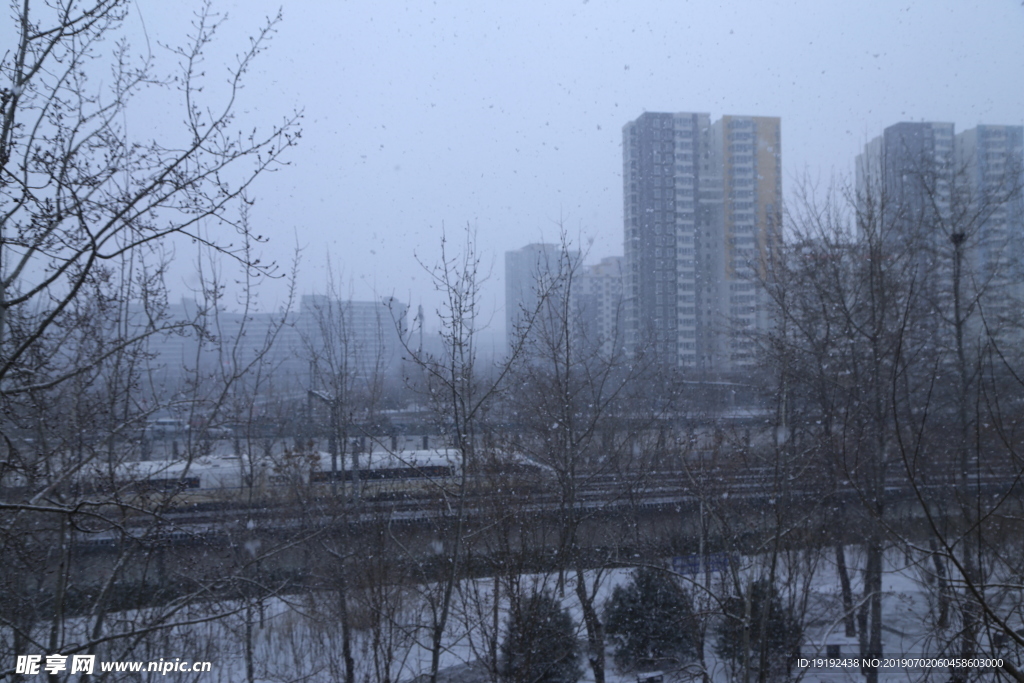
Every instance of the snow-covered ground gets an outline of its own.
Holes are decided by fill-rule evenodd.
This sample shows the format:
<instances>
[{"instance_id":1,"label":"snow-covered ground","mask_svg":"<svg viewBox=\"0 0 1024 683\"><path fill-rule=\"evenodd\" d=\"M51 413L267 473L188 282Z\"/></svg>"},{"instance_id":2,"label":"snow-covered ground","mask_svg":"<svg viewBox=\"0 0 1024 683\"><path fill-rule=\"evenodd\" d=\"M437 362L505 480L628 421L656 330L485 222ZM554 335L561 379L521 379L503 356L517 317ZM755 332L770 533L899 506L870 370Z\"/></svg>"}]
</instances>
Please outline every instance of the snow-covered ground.
<instances>
[{"instance_id":1,"label":"snow-covered ground","mask_svg":"<svg viewBox=\"0 0 1024 683\"><path fill-rule=\"evenodd\" d=\"M895 551L886 555L883 579L883 656L878 679L884 683L949 680L949 667L903 666L903 660L942 660L952 656L948 644L955 637L952 632L942 633L934 627L935 604L934 589L928 585L929 570L923 557L914 558ZM801 657L808 665L793 667L793 677L816 683L859 682L865 680L857 666L814 666L814 659L828 659L830 651L841 659L859 658L858 639L845 636L839 578L831 555L819 555L812 560L798 556L792 566L779 566L780 583L790 579L792 585L803 583L806 590L805 628ZM557 575L523 577L524 582L565 597L563 603L580 627L581 651L584 645L583 615L574 594L571 575L567 574L561 591ZM475 659L474 638L470 622L464 618L457 629L465 635L452 641L444 663L453 667ZM600 583L597 603L602 606L616 587L630 581L631 569L617 569L605 573ZM715 656L710 628L703 659L712 681L724 683L729 680L727 665ZM693 582L709 586L719 594L723 588L721 574L699 576L683 575L681 579L695 597L702 592ZM610 645L607 660L607 683L636 683L636 673L616 671ZM855 600L861 595L860 574L852 569L864 565L857 547L847 549ZM757 558L741 558L740 578L753 578L761 569ZM426 671L429 665L428 652L418 652L410 658L411 671ZM593 673L585 666L582 681L589 683L594 680ZM686 675L666 676L664 680L690 680ZM596 575L589 573L586 579L591 583ZM481 680L466 676L460 680Z\"/></svg>"},{"instance_id":2,"label":"snow-covered ground","mask_svg":"<svg viewBox=\"0 0 1024 683\"><path fill-rule=\"evenodd\" d=\"M255 679L267 683L301 680L312 682L341 680L343 671L341 632L336 594L314 593L279 597L250 605L226 604L193 608L199 617L204 609L212 614L233 611L232 616L215 618L164 634L133 654L134 659L182 656L213 662L215 671L184 680L246 681L246 661L252 661ZM349 609L355 630L353 653L359 672L357 681L411 681L430 670L430 602L437 597L437 586L389 586L360 596ZM888 553L883 582L883 650L885 659L941 657L955 635L935 629L935 590L929 585L926 559ZM838 575L833 564L834 554L820 553L812 555L798 554L778 563L776 575L783 594L803 611L804 635L801 657L809 661L837 653L841 658L858 657L857 639L845 637ZM492 642L502 642L508 618L507 584L488 578L462 581L456 591L441 658L446 681L464 683L487 680L480 662L489 660ZM557 596L578 625L582 653L586 651L583 615L575 593L572 572L518 576L521 593L542 590ZM722 572L680 575L680 580L694 596L697 610L713 615L716 602L700 595L727 593L733 575ZM859 668L805 667L792 670L795 676L812 683L863 682ZM880 670L883 683L948 680L948 667L932 671L926 668L896 666ZM597 602L600 612L616 586L629 582L632 569L625 568L584 575L590 587L599 578ZM728 666L714 656L713 627L708 628L703 663L715 683L728 681ZM760 575L764 570L763 557L733 560L741 583ZM610 644L606 657L608 683L635 683L636 673L616 671ZM854 569L865 564L857 548L848 547L847 556L856 600L861 593L860 576ZM595 680L582 656L584 682ZM690 679L683 676L666 676L665 682ZM498 610L493 610L496 587L498 591Z\"/></svg>"}]
</instances>

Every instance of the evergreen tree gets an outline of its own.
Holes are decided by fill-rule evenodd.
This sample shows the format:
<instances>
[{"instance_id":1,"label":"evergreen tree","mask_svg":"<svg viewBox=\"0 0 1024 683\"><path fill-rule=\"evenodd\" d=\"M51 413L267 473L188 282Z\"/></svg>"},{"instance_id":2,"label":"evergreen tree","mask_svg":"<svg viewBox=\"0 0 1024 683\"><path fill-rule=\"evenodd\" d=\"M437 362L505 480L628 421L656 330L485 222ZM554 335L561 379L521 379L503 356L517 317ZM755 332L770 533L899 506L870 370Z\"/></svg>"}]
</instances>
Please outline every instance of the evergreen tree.
<instances>
[{"instance_id":1,"label":"evergreen tree","mask_svg":"<svg viewBox=\"0 0 1024 683\"><path fill-rule=\"evenodd\" d=\"M605 619L606 629L615 644L615 658L621 668L638 669L681 665L697 657L699 639L690 596L671 576L662 571L646 567L635 570L630 585L616 587L611 598L605 606Z\"/></svg>"},{"instance_id":2,"label":"evergreen tree","mask_svg":"<svg viewBox=\"0 0 1024 683\"><path fill-rule=\"evenodd\" d=\"M764 668L772 675L789 672L792 657L798 650L802 637L802 627L790 608L783 605L778 589L766 579L760 579L749 586L750 618L746 619L747 608L745 596L731 596L723 602L724 619L717 625L715 653L720 657L742 667L744 660L752 671L762 669L762 650L764 654ZM749 651L744 653L744 642L749 643Z\"/></svg>"},{"instance_id":3,"label":"evergreen tree","mask_svg":"<svg viewBox=\"0 0 1024 683\"><path fill-rule=\"evenodd\" d=\"M582 673L579 661L580 656L575 624L569 614L552 595L546 592L535 593L519 603L510 616L507 635L502 647L503 662L502 667L505 678L512 683L575 683Z\"/></svg>"}]
</instances>

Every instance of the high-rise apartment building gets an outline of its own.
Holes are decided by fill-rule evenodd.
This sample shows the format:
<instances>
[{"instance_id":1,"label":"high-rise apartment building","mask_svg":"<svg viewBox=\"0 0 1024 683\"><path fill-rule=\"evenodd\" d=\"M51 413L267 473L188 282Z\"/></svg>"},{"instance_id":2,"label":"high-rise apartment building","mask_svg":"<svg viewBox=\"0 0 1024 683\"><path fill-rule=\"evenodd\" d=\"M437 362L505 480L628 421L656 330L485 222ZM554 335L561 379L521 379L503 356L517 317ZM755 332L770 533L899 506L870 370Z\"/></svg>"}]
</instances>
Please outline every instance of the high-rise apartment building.
<instances>
[{"instance_id":1,"label":"high-rise apartment building","mask_svg":"<svg viewBox=\"0 0 1024 683\"><path fill-rule=\"evenodd\" d=\"M598 350L604 358L613 358L623 350L625 317L623 291L624 258L620 256L604 257L600 263L581 268L572 285L572 311L579 321L578 333L582 340L589 348Z\"/></svg>"},{"instance_id":2,"label":"high-rise apartment building","mask_svg":"<svg viewBox=\"0 0 1024 683\"><path fill-rule=\"evenodd\" d=\"M766 330L771 323L768 306L758 281L768 260L781 241L781 137L779 117L724 116L713 124L708 113L646 113L623 128L623 148L626 347L633 352L646 346L668 365L707 372L732 372L754 363L752 333Z\"/></svg>"},{"instance_id":3,"label":"high-rise apartment building","mask_svg":"<svg viewBox=\"0 0 1024 683\"><path fill-rule=\"evenodd\" d=\"M278 390L286 392L321 386L324 380L314 375L346 373L353 382L365 385L374 380L394 375L400 370L404 347L402 336L406 328L407 305L392 298L370 301L337 300L323 295L302 295L299 310L288 314L220 311L199 322L215 326L202 336L195 334L190 326L184 326L184 333L154 335L147 340L147 351L153 355L149 376L170 390L210 371L259 374L264 381L273 381ZM169 306L167 312L171 320L184 322L197 319L200 304L183 298L180 303ZM143 326L149 318L139 309L132 315ZM206 340L211 335L219 339L222 345L209 344ZM231 354L223 355L222 348L231 348Z\"/></svg>"},{"instance_id":4,"label":"high-rise apartment building","mask_svg":"<svg viewBox=\"0 0 1024 683\"><path fill-rule=\"evenodd\" d=\"M869 142L856 161L856 183L862 223L866 220L884 221L882 238L903 240L912 235L936 230L940 222L949 214L954 153L954 125L950 123L926 122L902 122L886 128L882 135Z\"/></svg>"},{"instance_id":5,"label":"high-rise apartment building","mask_svg":"<svg viewBox=\"0 0 1024 683\"><path fill-rule=\"evenodd\" d=\"M367 385L378 375L382 377L395 372L400 368L404 350L403 337L406 331L407 305L389 297L373 301L338 300L324 295L302 295L300 302L300 308L292 323L301 344L293 354L313 362L312 371L329 374L347 373L352 380ZM314 377L311 382L319 381Z\"/></svg>"},{"instance_id":6,"label":"high-rise apartment building","mask_svg":"<svg viewBox=\"0 0 1024 683\"><path fill-rule=\"evenodd\" d=\"M507 347L512 350L520 341L527 327L535 327L531 332L536 340L542 328L560 325L559 306L554 304L564 296L563 285L561 281L570 268L575 267L579 259L579 252L574 250L564 251L561 244L535 243L505 254L505 285L506 333ZM549 338L554 330L547 329Z\"/></svg>"},{"instance_id":7,"label":"high-rise apartment building","mask_svg":"<svg viewBox=\"0 0 1024 683\"><path fill-rule=\"evenodd\" d=\"M1022 205L1024 127L981 125L957 135L953 123L921 122L902 122L886 128L882 135L869 142L857 160L857 189L862 228L871 220L883 239L910 250L915 279L921 291L939 307L950 305L954 256L957 251L965 274L961 282L962 296L985 303L989 325L1014 315L1022 298L1024 247L1024 209Z\"/></svg>"},{"instance_id":8,"label":"high-rise apartment building","mask_svg":"<svg viewBox=\"0 0 1024 683\"><path fill-rule=\"evenodd\" d=\"M979 279L996 296L988 297L988 313L995 320L1017 321L1019 303L1024 301L1024 126L980 125L955 136L955 151L957 167L962 169L967 202L973 205L977 226L977 236L970 264Z\"/></svg>"}]
</instances>

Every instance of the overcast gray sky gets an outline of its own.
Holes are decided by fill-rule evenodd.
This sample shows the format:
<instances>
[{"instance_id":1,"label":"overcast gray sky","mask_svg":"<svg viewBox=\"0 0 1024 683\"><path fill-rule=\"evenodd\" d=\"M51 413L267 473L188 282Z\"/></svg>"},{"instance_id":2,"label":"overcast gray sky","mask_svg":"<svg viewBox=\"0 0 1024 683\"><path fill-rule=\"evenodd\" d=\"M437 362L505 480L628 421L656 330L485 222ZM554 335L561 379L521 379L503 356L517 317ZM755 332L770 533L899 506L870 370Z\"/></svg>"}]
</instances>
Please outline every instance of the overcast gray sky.
<instances>
[{"instance_id":1,"label":"overcast gray sky","mask_svg":"<svg viewBox=\"0 0 1024 683\"><path fill-rule=\"evenodd\" d=\"M292 166L261 181L254 222L274 243L268 254L283 260L296 240L304 248L300 292L322 290L327 251L357 299L392 294L413 304L436 302L415 259L436 262L442 224L455 237L467 223L476 228L485 264L495 267L485 300L501 306L503 252L531 242L556 239L561 221L574 239L592 240L588 262L622 252L621 126L646 110L781 116L786 193L796 175L851 174L854 156L866 140L899 120L953 121L959 131L980 123L1021 124L1024 117L1024 9L1019 0L918 0L683 2L651 0L403 2L395 0L293 1L283 4L284 19L273 44L251 73L244 106L246 121L267 125L297 106L305 111L302 145L290 155ZM280 0L217 0L214 7L231 17L208 60L211 67L229 60L264 16L276 13ZM186 29L184 4L139 1L149 38L172 42Z\"/></svg>"}]
</instances>

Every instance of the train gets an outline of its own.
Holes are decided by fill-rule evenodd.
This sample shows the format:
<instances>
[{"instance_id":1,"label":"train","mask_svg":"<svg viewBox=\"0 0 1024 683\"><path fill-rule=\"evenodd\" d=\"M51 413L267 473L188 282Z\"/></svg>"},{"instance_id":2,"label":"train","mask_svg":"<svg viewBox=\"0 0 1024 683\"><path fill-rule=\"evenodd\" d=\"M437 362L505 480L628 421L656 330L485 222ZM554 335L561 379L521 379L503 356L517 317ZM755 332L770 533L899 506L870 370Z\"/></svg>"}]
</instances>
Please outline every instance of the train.
<instances>
[{"instance_id":1,"label":"train","mask_svg":"<svg viewBox=\"0 0 1024 683\"><path fill-rule=\"evenodd\" d=\"M81 467L53 491L66 500L91 500L104 505L122 505L130 508L170 510L256 505L290 504L300 500L357 499L367 501L412 501L449 497L457 493L465 482L468 491L479 495L492 493L521 494L538 490L550 476L545 468L520 455L505 455L490 459L488 465L469 468L464 481L461 455L455 449L440 448L419 450L379 451L334 457L325 452L291 453L274 457L227 455L210 455L181 460L136 461L113 464L97 461ZM0 498L14 499L44 486L38 480L31 488L22 480L7 478L0 484Z\"/></svg>"}]
</instances>

